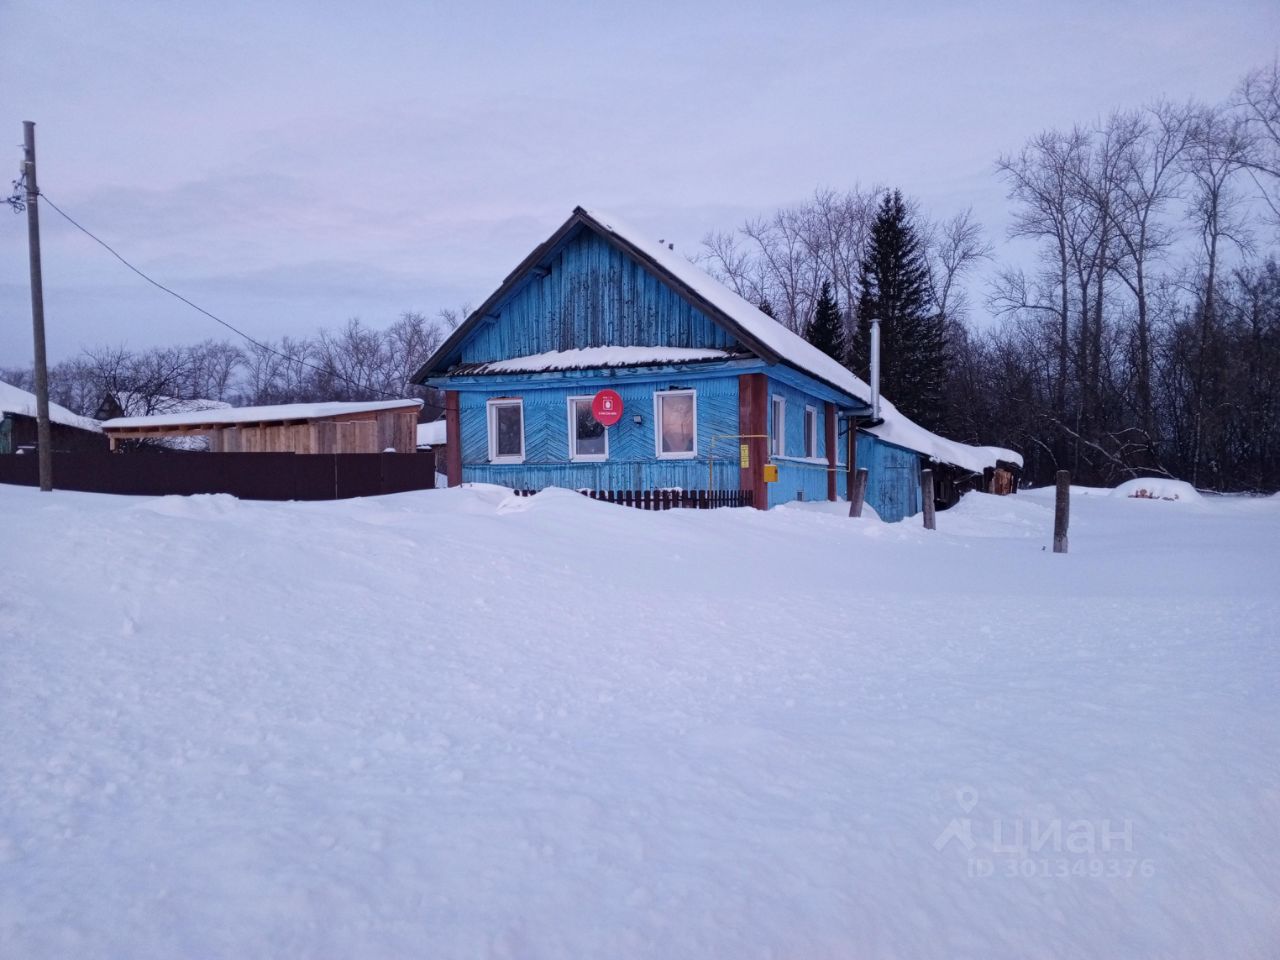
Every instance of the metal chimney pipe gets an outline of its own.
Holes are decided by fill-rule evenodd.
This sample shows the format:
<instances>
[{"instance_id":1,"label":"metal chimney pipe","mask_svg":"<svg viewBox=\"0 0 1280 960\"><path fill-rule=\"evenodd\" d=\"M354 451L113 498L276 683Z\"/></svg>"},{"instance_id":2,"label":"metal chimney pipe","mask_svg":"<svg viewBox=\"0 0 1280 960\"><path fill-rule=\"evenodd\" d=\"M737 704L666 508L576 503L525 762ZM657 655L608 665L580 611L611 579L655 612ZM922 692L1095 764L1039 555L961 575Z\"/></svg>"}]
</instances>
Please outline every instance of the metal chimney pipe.
<instances>
[{"instance_id":1,"label":"metal chimney pipe","mask_svg":"<svg viewBox=\"0 0 1280 960\"><path fill-rule=\"evenodd\" d=\"M871 329L870 357L871 397L872 416L876 419L880 419L880 319L872 317L870 321Z\"/></svg>"}]
</instances>

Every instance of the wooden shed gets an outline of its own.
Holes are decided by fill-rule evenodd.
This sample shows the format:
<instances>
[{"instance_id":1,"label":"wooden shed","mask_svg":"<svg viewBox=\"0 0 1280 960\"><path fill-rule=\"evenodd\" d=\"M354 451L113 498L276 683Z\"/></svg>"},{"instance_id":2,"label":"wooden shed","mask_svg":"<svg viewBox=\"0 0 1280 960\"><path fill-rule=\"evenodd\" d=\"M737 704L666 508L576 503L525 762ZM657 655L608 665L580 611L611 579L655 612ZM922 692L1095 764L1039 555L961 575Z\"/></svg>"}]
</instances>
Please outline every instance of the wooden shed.
<instances>
[{"instance_id":1,"label":"wooden shed","mask_svg":"<svg viewBox=\"0 0 1280 960\"><path fill-rule=\"evenodd\" d=\"M413 453L417 450L416 423L422 402L416 398L388 401L297 404L206 410L142 417L117 418L101 424L114 451L122 440L198 436L207 436L211 453L282 453L317 454L374 453L388 452Z\"/></svg>"}]
</instances>

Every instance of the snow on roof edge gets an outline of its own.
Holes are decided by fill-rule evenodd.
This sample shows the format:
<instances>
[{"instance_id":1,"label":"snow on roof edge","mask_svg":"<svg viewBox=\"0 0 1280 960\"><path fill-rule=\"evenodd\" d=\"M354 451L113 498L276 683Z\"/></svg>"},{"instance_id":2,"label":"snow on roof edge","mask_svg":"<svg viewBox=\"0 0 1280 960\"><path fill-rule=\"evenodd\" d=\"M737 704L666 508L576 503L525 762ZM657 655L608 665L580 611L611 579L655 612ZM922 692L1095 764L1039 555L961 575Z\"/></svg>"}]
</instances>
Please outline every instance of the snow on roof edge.
<instances>
[{"instance_id":1,"label":"snow on roof edge","mask_svg":"<svg viewBox=\"0 0 1280 960\"><path fill-rule=\"evenodd\" d=\"M709 303L730 317L752 336L788 362L865 403L870 403L870 387L840 363L807 342L682 256L665 246L645 239L645 234L618 218L599 210L583 208L584 212L602 227L643 252ZM882 396L881 413L885 423L866 429L882 439L906 447L940 462L946 462L977 472L1001 459L1022 466L1021 454L1003 448L971 445L946 439L911 421Z\"/></svg>"},{"instance_id":2,"label":"snow on roof edge","mask_svg":"<svg viewBox=\"0 0 1280 960\"><path fill-rule=\"evenodd\" d=\"M468 365L483 373L518 372L529 372L653 364L682 363L729 358L730 354L723 350L711 348L688 348L657 346L600 346L554 351Z\"/></svg>"}]
</instances>

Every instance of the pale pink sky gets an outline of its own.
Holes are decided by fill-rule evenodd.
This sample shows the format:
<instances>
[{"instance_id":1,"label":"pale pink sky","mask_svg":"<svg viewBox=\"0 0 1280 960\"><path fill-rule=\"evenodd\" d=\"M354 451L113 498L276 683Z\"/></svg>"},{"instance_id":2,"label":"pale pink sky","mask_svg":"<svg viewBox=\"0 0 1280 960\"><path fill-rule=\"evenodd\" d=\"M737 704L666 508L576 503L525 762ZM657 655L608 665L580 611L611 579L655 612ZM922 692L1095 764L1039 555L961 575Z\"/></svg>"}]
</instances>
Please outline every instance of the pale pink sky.
<instances>
[{"instance_id":1,"label":"pale pink sky","mask_svg":"<svg viewBox=\"0 0 1280 960\"><path fill-rule=\"evenodd\" d=\"M802 199L818 186L890 183L919 198L934 217L972 205L1001 248L1007 212L992 160L1043 128L1080 122L1160 96L1221 100L1247 69L1276 57L1280 3L916 3L893 11L874 3L380 3L0 2L0 144L0 173L6 188L20 161L21 120L37 120L41 186L50 197L146 270L255 335L306 334L354 316L381 326L401 312L478 302L577 204L612 210L691 253L706 232ZM226 331L144 284L45 209L44 248L50 355L56 360L102 342L142 346L224 336ZM0 210L0 366L27 362L31 351L24 219Z\"/></svg>"}]
</instances>

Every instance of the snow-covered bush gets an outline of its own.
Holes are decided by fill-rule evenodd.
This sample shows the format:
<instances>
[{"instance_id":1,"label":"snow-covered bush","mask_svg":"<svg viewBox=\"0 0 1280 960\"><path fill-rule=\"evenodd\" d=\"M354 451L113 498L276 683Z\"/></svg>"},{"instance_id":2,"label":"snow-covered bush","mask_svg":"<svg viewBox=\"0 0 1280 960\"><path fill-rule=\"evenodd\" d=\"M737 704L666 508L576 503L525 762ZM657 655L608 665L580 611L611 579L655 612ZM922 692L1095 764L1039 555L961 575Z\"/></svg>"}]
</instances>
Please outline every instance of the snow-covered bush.
<instances>
[{"instance_id":1,"label":"snow-covered bush","mask_svg":"<svg viewBox=\"0 0 1280 960\"><path fill-rule=\"evenodd\" d=\"M1190 502L1202 500L1201 496L1192 485L1184 481L1162 478L1136 478L1118 486L1112 491L1111 496L1124 498Z\"/></svg>"}]
</instances>

